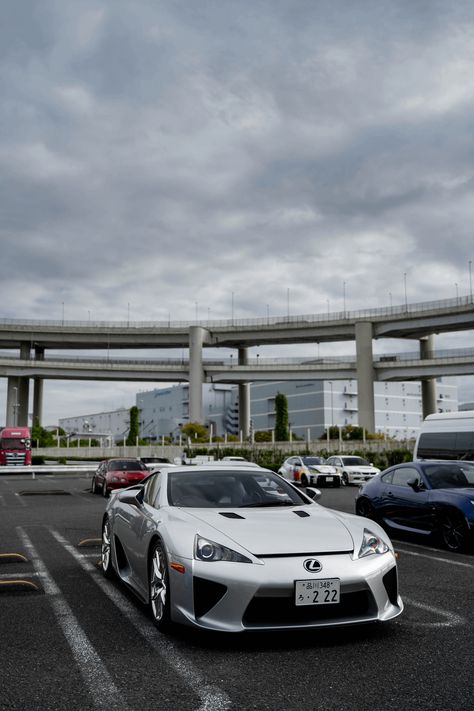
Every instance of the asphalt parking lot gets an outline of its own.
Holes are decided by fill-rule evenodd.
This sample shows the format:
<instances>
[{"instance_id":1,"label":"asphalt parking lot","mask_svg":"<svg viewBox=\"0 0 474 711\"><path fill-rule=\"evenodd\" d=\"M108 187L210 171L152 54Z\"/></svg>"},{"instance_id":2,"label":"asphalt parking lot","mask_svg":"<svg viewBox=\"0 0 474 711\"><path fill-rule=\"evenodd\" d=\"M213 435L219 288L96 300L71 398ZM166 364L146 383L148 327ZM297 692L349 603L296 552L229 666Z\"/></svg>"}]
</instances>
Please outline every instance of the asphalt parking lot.
<instances>
[{"instance_id":1,"label":"asphalt parking lot","mask_svg":"<svg viewBox=\"0 0 474 711\"><path fill-rule=\"evenodd\" d=\"M90 477L84 475L50 476L0 475L0 710L79 710L94 709L182 711L268 710L410 710L472 709L474 690L472 663L474 652L473 616L474 600L474 555L455 555L412 539L398 541L400 588L406 607L402 617L384 626L370 626L313 632L217 635L177 627L171 635L162 635L154 628L143 606L119 584L104 580L98 567L100 526L105 500L89 493ZM353 512L356 487L324 489L320 504ZM12 552L25 558L4 556Z\"/></svg>"}]
</instances>

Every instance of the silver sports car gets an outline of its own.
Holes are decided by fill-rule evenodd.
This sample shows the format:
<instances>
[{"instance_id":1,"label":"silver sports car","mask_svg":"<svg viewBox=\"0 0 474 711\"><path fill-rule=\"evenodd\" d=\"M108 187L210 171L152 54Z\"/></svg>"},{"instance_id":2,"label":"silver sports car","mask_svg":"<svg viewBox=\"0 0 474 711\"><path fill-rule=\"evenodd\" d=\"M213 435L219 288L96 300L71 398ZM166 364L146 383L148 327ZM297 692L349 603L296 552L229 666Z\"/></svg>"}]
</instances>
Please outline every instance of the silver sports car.
<instances>
[{"instance_id":1,"label":"silver sports car","mask_svg":"<svg viewBox=\"0 0 474 711\"><path fill-rule=\"evenodd\" d=\"M105 511L102 528L102 570L107 577L116 574L150 607L153 620L159 629L165 629L174 621L196 627L231 632L250 630L308 628L392 620L402 612L403 604L398 592L397 567L392 544L383 529L370 520L321 507L309 496L275 473L256 467L227 467L223 462L221 467L178 467L154 473L142 484L113 494ZM317 490L307 489L310 495L317 495Z\"/></svg>"}]
</instances>

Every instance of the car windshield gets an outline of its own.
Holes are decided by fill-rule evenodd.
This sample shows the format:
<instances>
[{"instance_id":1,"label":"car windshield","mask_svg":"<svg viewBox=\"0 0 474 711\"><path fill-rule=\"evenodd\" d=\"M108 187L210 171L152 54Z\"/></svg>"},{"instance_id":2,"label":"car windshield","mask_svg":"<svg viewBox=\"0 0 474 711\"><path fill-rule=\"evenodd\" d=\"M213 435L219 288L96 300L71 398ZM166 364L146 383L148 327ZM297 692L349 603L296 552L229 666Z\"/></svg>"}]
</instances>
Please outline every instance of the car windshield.
<instances>
[{"instance_id":1,"label":"car windshield","mask_svg":"<svg viewBox=\"0 0 474 711\"><path fill-rule=\"evenodd\" d=\"M321 457L302 457L304 464L311 466L312 465L320 465L324 463L324 459Z\"/></svg>"},{"instance_id":2,"label":"car windshield","mask_svg":"<svg viewBox=\"0 0 474 711\"><path fill-rule=\"evenodd\" d=\"M302 495L280 477L271 472L218 470L210 472L171 472L168 476L168 501L171 506L198 508L225 508L290 506L301 505L309 503Z\"/></svg>"},{"instance_id":3,"label":"car windshield","mask_svg":"<svg viewBox=\"0 0 474 711\"><path fill-rule=\"evenodd\" d=\"M349 466L370 466L370 463L366 460L360 457L344 457L342 458L344 465Z\"/></svg>"},{"instance_id":4,"label":"car windshield","mask_svg":"<svg viewBox=\"0 0 474 711\"><path fill-rule=\"evenodd\" d=\"M110 461L108 467L109 471L129 471L148 470L145 466L141 461L133 460L115 460L111 462Z\"/></svg>"},{"instance_id":5,"label":"car windshield","mask_svg":"<svg viewBox=\"0 0 474 711\"><path fill-rule=\"evenodd\" d=\"M474 466L467 463L458 464L448 464L426 465L424 471L428 479L430 484L433 489L470 487L474 487Z\"/></svg>"}]
</instances>

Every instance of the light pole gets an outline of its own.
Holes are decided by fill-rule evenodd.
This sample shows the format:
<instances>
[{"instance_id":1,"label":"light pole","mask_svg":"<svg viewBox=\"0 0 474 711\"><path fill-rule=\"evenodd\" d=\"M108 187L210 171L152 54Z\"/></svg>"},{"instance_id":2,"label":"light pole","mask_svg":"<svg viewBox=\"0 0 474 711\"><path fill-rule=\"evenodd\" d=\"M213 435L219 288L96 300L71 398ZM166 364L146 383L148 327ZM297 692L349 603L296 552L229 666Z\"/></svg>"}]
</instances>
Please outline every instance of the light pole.
<instances>
[{"instance_id":1,"label":"light pole","mask_svg":"<svg viewBox=\"0 0 474 711\"><path fill-rule=\"evenodd\" d=\"M332 381L328 381L328 383L330 387L331 411L331 428L334 424L334 414L333 395L333 383Z\"/></svg>"},{"instance_id":2,"label":"light pole","mask_svg":"<svg viewBox=\"0 0 474 711\"><path fill-rule=\"evenodd\" d=\"M407 275L405 271L404 276L404 287L405 301L405 305L406 311L408 311L407 302Z\"/></svg>"},{"instance_id":3,"label":"light pole","mask_svg":"<svg viewBox=\"0 0 474 711\"><path fill-rule=\"evenodd\" d=\"M392 294L393 293L389 292L390 307L391 309L393 305Z\"/></svg>"},{"instance_id":4,"label":"light pole","mask_svg":"<svg viewBox=\"0 0 474 711\"><path fill-rule=\"evenodd\" d=\"M18 388L14 385L12 389L14 392L13 413L13 426L17 428L18 422L18 409L19 405L18 400Z\"/></svg>"},{"instance_id":5,"label":"light pole","mask_svg":"<svg viewBox=\"0 0 474 711\"><path fill-rule=\"evenodd\" d=\"M456 300L458 300L458 283L455 283L456 295Z\"/></svg>"},{"instance_id":6,"label":"light pole","mask_svg":"<svg viewBox=\"0 0 474 711\"><path fill-rule=\"evenodd\" d=\"M472 272L471 268L472 266L472 262L473 261L469 260L469 276L470 294L470 298L471 304L473 299L472 286Z\"/></svg>"},{"instance_id":7,"label":"light pole","mask_svg":"<svg viewBox=\"0 0 474 711\"><path fill-rule=\"evenodd\" d=\"M290 289L288 286L287 291L287 316L289 322L290 316Z\"/></svg>"},{"instance_id":8,"label":"light pole","mask_svg":"<svg viewBox=\"0 0 474 711\"><path fill-rule=\"evenodd\" d=\"M231 322L233 326L234 324L234 293L232 290L231 297Z\"/></svg>"},{"instance_id":9,"label":"light pole","mask_svg":"<svg viewBox=\"0 0 474 711\"><path fill-rule=\"evenodd\" d=\"M343 312L345 318L346 310L346 283L347 282L343 281Z\"/></svg>"}]
</instances>

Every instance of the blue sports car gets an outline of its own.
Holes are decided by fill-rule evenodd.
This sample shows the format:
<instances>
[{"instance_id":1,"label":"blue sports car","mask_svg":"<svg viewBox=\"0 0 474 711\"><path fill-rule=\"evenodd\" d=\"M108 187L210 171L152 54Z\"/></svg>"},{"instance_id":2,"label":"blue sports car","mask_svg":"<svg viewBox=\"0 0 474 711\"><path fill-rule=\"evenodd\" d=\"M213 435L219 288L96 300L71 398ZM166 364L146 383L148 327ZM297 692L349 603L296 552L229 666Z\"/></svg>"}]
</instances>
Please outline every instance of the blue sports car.
<instances>
[{"instance_id":1,"label":"blue sports car","mask_svg":"<svg viewBox=\"0 0 474 711\"><path fill-rule=\"evenodd\" d=\"M474 539L474 463L462 461L433 461L424 460L396 465L386 470L361 486L356 501L356 513L376 521L393 532L397 530L419 534L436 536L445 547L452 551L462 551L472 546Z\"/></svg>"}]
</instances>

